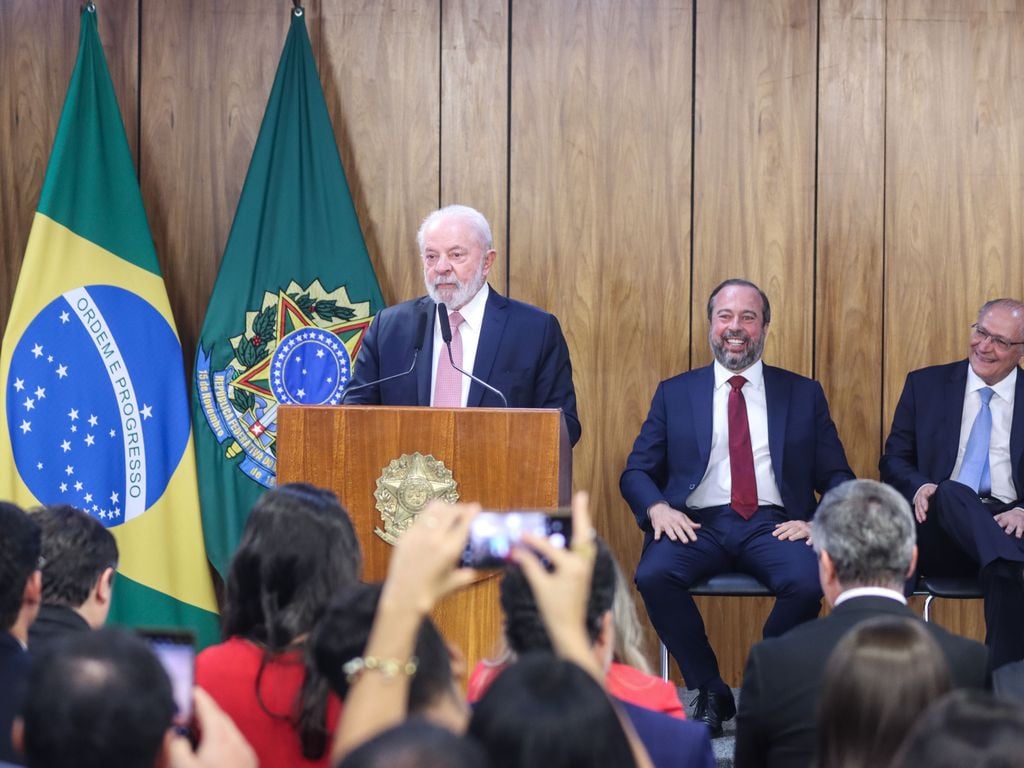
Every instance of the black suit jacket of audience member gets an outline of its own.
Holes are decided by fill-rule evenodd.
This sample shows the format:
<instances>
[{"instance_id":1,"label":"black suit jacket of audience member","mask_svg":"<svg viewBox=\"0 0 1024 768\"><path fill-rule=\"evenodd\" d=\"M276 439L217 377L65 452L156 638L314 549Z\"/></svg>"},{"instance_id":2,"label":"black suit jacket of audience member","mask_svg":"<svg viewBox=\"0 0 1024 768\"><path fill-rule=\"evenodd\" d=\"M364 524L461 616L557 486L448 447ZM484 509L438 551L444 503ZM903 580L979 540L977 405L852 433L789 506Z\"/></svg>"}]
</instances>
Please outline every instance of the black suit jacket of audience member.
<instances>
[{"instance_id":1,"label":"black suit jacket of audience member","mask_svg":"<svg viewBox=\"0 0 1024 768\"><path fill-rule=\"evenodd\" d=\"M766 640L754 646L748 658L740 696L736 737L735 768L767 767L772 768L807 768L812 762L815 749L818 707L825 667L832 651L846 632L861 622L874 617L890 615L918 618L910 608L895 600L879 596L862 596L842 602L829 615L797 627L780 637ZM954 687L990 688L991 682L987 648L978 642L954 635L930 622L927 626L949 662Z\"/></svg>"},{"instance_id":2,"label":"black suit jacket of audience member","mask_svg":"<svg viewBox=\"0 0 1024 768\"><path fill-rule=\"evenodd\" d=\"M33 658L37 658L48 650L55 642L71 634L91 630L85 619L73 609L65 606L49 605L43 604L37 617L29 629L29 647Z\"/></svg>"},{"instance_id":3,"label":"black suit jacket of audience member","mask_svg":"<svg viewBox=\"0 0 1024 768\"><path fill-rule=\"evenodd\" d=\"M0 761L22 764L20 756L14 750L11 737L11 730L15 717L20 709L21 702L25 692L30 665L29 655L14 636L5 631L0 631Z\"/></svg>"}]
</instances>

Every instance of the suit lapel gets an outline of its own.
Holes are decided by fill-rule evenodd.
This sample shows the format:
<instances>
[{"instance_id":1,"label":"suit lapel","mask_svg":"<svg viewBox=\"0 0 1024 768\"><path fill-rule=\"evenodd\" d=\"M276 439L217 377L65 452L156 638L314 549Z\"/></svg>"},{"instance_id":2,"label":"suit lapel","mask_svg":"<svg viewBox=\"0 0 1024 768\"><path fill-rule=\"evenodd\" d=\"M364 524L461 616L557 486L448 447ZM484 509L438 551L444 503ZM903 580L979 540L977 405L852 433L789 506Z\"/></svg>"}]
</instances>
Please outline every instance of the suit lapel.
<instances>
[{"instance_id":1,"label":"suit lapel","mask_svg":"<svg viewBox=\"0 0 1024 768\"><path fill-rule=\"evenodd\" d=\"M1024 486L1022 486L1022 470L1021 465L1024 458L1024 371L1018 368L1015 391L1014 408L1011 425L1010 438L1010 446L1011 466L1014 485L1018 498L1024 497Z\"/></svg>"},{"instance_id":2,"label":"suit lapel","mask_svg":"<svg viewBox=\"0 0 1024 768\"><path fill-rule=\"evenodd\" d=\"M436 306L430 297L422 297L418 303L418 312L429 312L431 320L427 325L423 346L417 359L415 372L417 387L417 405L422 406L429 406L431 402L431 378L433 363L433 351L434 325L436 321ZM416 339L412 339L412 346L415 346Z\"/></svg>"},{"instance_id":3,"label":"suit lapel","mask_svg":"<svg viewBox=\"0 0 1024 768\"><path fill-rule=\"evenodd\" d=\"M765 388L769 445L769 451L776 483L780 490L783 488L782 469L784 465L785 431L788 420L788 412L790 400L790 387L785 378L778 375L778 369L765 365L763 369Z\"/></svg>"},{"instance_id":4,"label":"suit lapel","mask_svg":"<svg viewBox=\"0 0 1024 768\"><path fill-rule=\"evenodd\" d=\"M713 430L713 404L715 381L713 365L693 371L696 377L689 389L689 394L693 425L699 453L700 465L706 468L709 462Z\"/></svg>"},{"instance_id":5,"label":"suit lapel","mask_svg":"<svg viewBox=\"0 0 1024 768\"><path fill-rule=\"evenodd\" d=\"M955 465L960 442L960 431L967 375L968 362L965 360L953 366L943 393L941 413L936 415L940 420L940 432L936 439L942 448L941 462L942 476L949 477Z\"/></svg>"},{"instance_id":6,"label":"suit lapel","mask_svg":"<svg viewBox=\"0 0 1024 768\"><path fill-rule=\"evenodd\" d=\"M473 375L489 383L496 355L508 320L508 300L490 288L486 304L473 369ZM483 398L484 388L474 381L470 387L467 402L467 407L479 407Z\"/></svg>"}]
</instances>

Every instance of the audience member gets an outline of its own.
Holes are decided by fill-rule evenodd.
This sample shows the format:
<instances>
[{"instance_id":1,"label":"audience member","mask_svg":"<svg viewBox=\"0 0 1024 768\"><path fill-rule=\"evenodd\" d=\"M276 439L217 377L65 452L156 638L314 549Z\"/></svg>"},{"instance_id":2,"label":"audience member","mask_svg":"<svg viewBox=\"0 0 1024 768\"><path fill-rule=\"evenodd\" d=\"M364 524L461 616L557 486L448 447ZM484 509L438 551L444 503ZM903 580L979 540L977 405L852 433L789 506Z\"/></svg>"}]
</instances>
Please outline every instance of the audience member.
<instances>
[{"instance_id":1,"label":"audience member","mask_svg":"<svg viewBox=\"0 0 1024 768\"><path fill-rule=\"evenodd\" d=\"M619 704L628 716L655 766L714 766L714 759L708 731L704 724L683 722L645 707L642 700L637 704L620 699ZM522 570L513 567L506 570L500 589L500 598L505 620L506 635L511 649L518 655L536 652L552 652L553 645L530 584ZM596 551L589 595L586 605L585 628L597 664L607 678L613 654L615 629L612 616L612 608L616 591L616 567L613 555L602 540L595 538Z\"/></svg>"},{"instance_id":2,"label":"audience member","mask_svg":"<svg viewBox=\"0 0 1024 768\"><path fill-rule=\"evenodd\" d=\"M20 757L14 750L11 734L13 722L19 710L25 691L30 665L27 647L29 628L38 613L41 599L40 553L41 549L39 528L24 511L10 503L0 502L0 761L20 764Z\"/></svg>"},{"instance_id":3,"label":"audience member","mask_svg":"<svg viewBox=\"0 0 1024 768\"><path fill-rule=\"evenodd\" d=\"M603 588L592 590L590 609L605 612L608 597L606 577L614 576L614 590L611 605L611 635L615 638L611 661L605 679L605 687L611 696L641 707L685 719L685 714L675 686L651 674L639 645L642 633L633 600L622 572L614 558L602 542L596 561L594 583L602 582ZM478 701L490 685L505 668L514 662L516 653L509 644L507 637L503 637L501 649L494 659L481 660L471 673L467 687L467 699L472 703ZM531 595L527 594L528 609L539 626L540 621ZM598 629L596 622L593 628L596 633Z\"/></svg>"},{"instance_id":4,"label":"audience member","mask_svg":"<svg viewBox=\"0 0 1024 768\"><path fill-rule=\"evenodd\" d=\"M824 674L820 707L816 759L816 768L874 768L885 765L893 758L907 732L924 709L951 688L949 667L936 642L921 622L901 617L879 617L861 623L844 636L831 655Z\"/></svg>"},{"instance_id":5,"label":"audience member","mask_svg":"<svg viewBox=\"0 0 1024 768\"><path fill-rule=\"evenodd\" d=\"M42 565L42 604L37 619L29 629L29 645L33 657L39 657L58 639L70 633L97 629L105 624L111 605L113 582L118 560L118 548L113 535L99 522L86 513L68 505L42 507L29 514L41 529Z\"/></svg>"},{"instance_id":6,"label":"audience member","mask_svg":"<svg viewBox=\"0 0 1024 768\"><path fill-rule=\"evenodd\" d=\"M473 740L461 737L450 730L420 718L413 717L408 720L376 736L354 750L339 763L336 768L490 768L483 751Z\"/></svg>"},{"instance_id":7,"label":"audience member","mask_svg":"<svg viewBox=\"0 0 1024 768\"><path fill-rule=\"evenodd\" d=\"M382 586L378 584L360 584L348 589L331 604L313 635L311 642L316 662L321 673L328 681L333 692L343 701L349 689L347 666L354 661L357 667L365 656L365 650L381 597ZM457 733L463 733L468 722L469 713L458 687L459 676L453 672L451 651L432 620L424 617L417 633L413 656L417 659L417 668L410 680L407 703L408 716L417 716Z\"/></svg>"},{"instance_id":8,"label":"audience member","mask_svg":"<svg viewBox=\"0 0 1024 768\"><path fill-rule=\"evenodd\" d=\"M785 635L760 642L750 651L744 675L737 721L735 767L806 768L813 759L822 682L830 653L850 630L862 622L878 616L918 618L906 604L902 585L916 562L914 521L907 501L891 487L869 480L853 480L836 487L823 497L812 522L813 546L818 555L819 575L825 597L834 609L829 615L796 628ZM953 684L960 687L986 687L989 683L986 648L979 643L950 634L933 623L926 625L950 665Z\"/></svg>"},{"instance_id":9,"label":"audience member","mask_svg":"<svg viewBox=\"0 0 1024 768\"><path fill-rule=\"evenodd\" d=\"M906 737L901 748L891 764L893 768L1024 768L1024 711L1018 706L1000 700L987 692L975 690L954 690L934 703L921 715Z\"/></svg>"},{"instance_id":10,"label":"audience member","mask_svg":"<svg viewBox=\"0 0 1024 768\"><path fill-rule=\"evenodd\" d=\"M424 618L443 595L473 582L474 571L456 567L466 542L471 521L479 511L479 505L446 505L434 502L417 519L395 547L364 657L348 667L349 688L345 713L335 736L334 755L338 759L366 740L406 719L410 679L416 674L415 639ZM587 604L596 551L585 493L577 493L573 501L573 537L571 550L556 549L543 537L526 535L511 556L530 582L557 655L582 667L596 682L604 681L604 672L596 660L585 631ZM628 720L619 717L619 727L625 732L637 768L650 768L651 761ZM571 711L561 715L572 718ZM597 693L607 701L603 691Z\"/></svg>"},{"instance_id":11,"label":"audience member","mask_svg":"<svg viewBox=\"0 0 1024 768\"><path fill-rule=\"evenodd\" d=\"M593 677L572 662L560 659L549 652L526 653L500 674L475 707L468 732L483 745L492 768L578 768L624 768L635 764L629 741L619 723L619 717L611 701Z\"/></svg>"},{"instance_id":12,"label":"audience member","mask_svg":"<svg viewBox=\"0 0 1024 768\"><path fill-rule=\"evenodd\" d=\"M290 484L265 492L252 509L230 568L223 617L225 643L204 650L197 658L196 679L236 723L264 765L328 766L330 738L340 713L340 704L316 669L307 640L333 596L358 581L362 554L349 516L331 492L303 484Z\"/></svg>"},{"instance_id":13,"label":"audience member","mask_svg":"<svg viewBox=\"0 0 1024 768\"><path fill-rule=\"evenodd\" d=\"M254 754L229 720L202 691L196 690L195 706L200 745L195 753L184 737L176 737L171 727L175 709L170 681L158 659L142 640L118 628L105 628L92 632L72 633L55 642L44 663L33 665L22 715L14 732L30 768L199 768L256 768Z\"/></svg>"},{"instance_id":14,"label":"audience member","mask_svg":"<svg viewBox=\"0 0 1024 768\"><path fill-rule=\"evenodd\" d=\"M705 722L714 737L736 712L732 691L722 678L699 611L688 589L699 580L722 572L741 571L757 578L775 594L775 604L762 629L765 637L775 637L819 615L821 598L814 555L805 544L819 494L853 477L819 382L764 364L761 357L771 321L771 308L766 294L747 280L728 279L713 289L707 302L708 339L715 362L661 382L620 479L620 489L645 537L635 580L655 629L678 664L688 688L697 689L693 719Z\"/></svg>"},{"instance_id":15,"label":"audience member","mask_svg":"<svg viewBox=\"0 0 1024 768\"><path fill-rule=\"evenodd\" d=\"M615 573L615 592L612 607L612 623L614 630L614 644L612 660L606 679L606 684L609 694L619 699L682 719L687 719L675 685L654 675L642 648L644 638L633 595L618 562L613 558Z\"/></svg>"},{"instance_id":16,"label":"audience member","mask_svg":"<svg viewBox=\"0 0 1024 768\"><path fill-rule=\"evenodd\" d=\"M922 573L931 576L978 575L984 595L986 633L993 669L1024 658L1024 452L1020 425L1024 422L1024 378L1018 369L1024 347L1024 302L1003 298L984 303L970 329L967 359L910 372L894 413L892 425L879 466L882 481L892 484L913 506L918 527Z\"/></svg>"}]
</instances>

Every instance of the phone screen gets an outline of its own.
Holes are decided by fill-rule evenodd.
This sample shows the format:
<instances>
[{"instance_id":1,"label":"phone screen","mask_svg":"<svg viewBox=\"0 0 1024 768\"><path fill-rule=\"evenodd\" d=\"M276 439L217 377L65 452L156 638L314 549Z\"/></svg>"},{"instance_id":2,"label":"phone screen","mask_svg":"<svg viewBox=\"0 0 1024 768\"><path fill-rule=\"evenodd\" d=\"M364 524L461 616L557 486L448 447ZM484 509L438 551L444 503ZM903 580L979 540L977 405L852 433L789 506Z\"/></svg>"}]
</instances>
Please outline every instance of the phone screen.
<instances>
[{"instance_id":1,"label":"phone screen","mask_svg":"<svg viewBox=\"0 0 1024 768\"><path fill-rule=\"evenodd\" d=\"M513 548L525 533L547 538L552 545L558 548L566 548L571 540L571 517L564 512L552 514L540 511L512 511L508 512L481 512L473 520L469 536L461 561L461 566L482 569L502 568L509 560Z\"/></svg>"},{"instance_id":2,"label":"phone screen","mask_svg":"<svg viewBox=\"0 0 1024 768\"><path fill-rule=\"evenodd\" d=\"M146 639L163 666L170 680L176 708L175 726L185 727L191 722L194 679L195 642L192 632L180 630L162 630L140 629L137 634Z\"/></svg>"}]
</instances>

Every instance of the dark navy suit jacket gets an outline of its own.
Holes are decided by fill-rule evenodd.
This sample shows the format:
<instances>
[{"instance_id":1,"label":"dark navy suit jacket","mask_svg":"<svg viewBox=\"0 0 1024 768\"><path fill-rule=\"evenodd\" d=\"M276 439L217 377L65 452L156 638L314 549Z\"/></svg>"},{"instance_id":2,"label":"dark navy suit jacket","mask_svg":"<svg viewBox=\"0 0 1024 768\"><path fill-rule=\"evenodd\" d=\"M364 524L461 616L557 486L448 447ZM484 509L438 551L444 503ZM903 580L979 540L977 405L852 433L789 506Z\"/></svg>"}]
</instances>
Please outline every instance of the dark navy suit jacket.
<instances>
[{"instance_id":1,"label":"dark navy suit jacket","mask_svg":"<svg viewBox=\"0 0 1024 768\"><path fill-rule=\"evenodd\" d=\"M620 481L620 489L642 530L651 531L647 509L662 499L675 509L685 510L687 498L702 480L708 467L712 438L714 366L706 366L663 381L657 388L649 414L635 443ZM791 519L810 520L816 507L815 491L822 493L847 480L854 479L820 384L815 381L785 370L765 365L764 372L770 453L773 470L787 516Z\"/></svg>"},{"instance_id":2,"label":"dark navy suit jacket","mask_svg":"<svg viewBox=\"0 0 1024 768\"><path fill-rule=\"evenodd\" d=\"M826 666L833 650L848 632L863 621L877 617L903 617L921 621L912 610L898 601L882 596L860 596L840 603L828 616L800 625L780 637L764 640L753 647L748 657L739 701L735 753L735 768L805 768L813 763L817 726L817 713ZM938 644L949 664L954 687L989 688L988 650L980 643L950 633L933 623L924 625Z\"/></svg>"},{"instance_id":3,"label":"dark navy suit jacket","mask_svg":"<svg viewBox=\"0 0 1024 768\"><path fill-rule=\"evenodd\" d=\"M571 443L575 445L581 435L568 348L557 318L533 306L507 298L490 289L486 305L472 374L501 391L513 408L560 408L563 412ZM376 316L361 343L350 388L407 370L412 363L419 315L433 312L435 304L428 296L381 310ZM429 321L415 368L409 375L353 392L345 403L425 406L430 405L433 334L433 323ZM474 381L470 387L467 405L471 407L502 407L500 399Z\"/></svg>"},{"instance_id":4,"label":"dark navy suit jacket","mask_svg":"<svg viewBox=\"0 0 1024 768\"><path fill-rule=\"evenodd\" d=\"M620 699L615 700L630 719L639 739L644 745L655 768L712 768L716 765L708 728L703 723L682 720L626 702Z\"/></svg>"},{"instance_id":5,"label":"dark navy suit jacket","mask_svg":"<svg viewBox=\"0 0 1024 768\"><path fill-rule=\"evenodd\" d=\"M958 451L968 364L966 359L958 362L919 369L909 374L894 414L892 428L879 464L881 480L893 486L911 501L917 490L926 483L938 483L949 478L954 468ZM1010 438L1012 477L1018 496L1013 505L1020 506L1024 501L1024 424L1024 375L1018 370Z\"/></svg>"}]
</instances>

